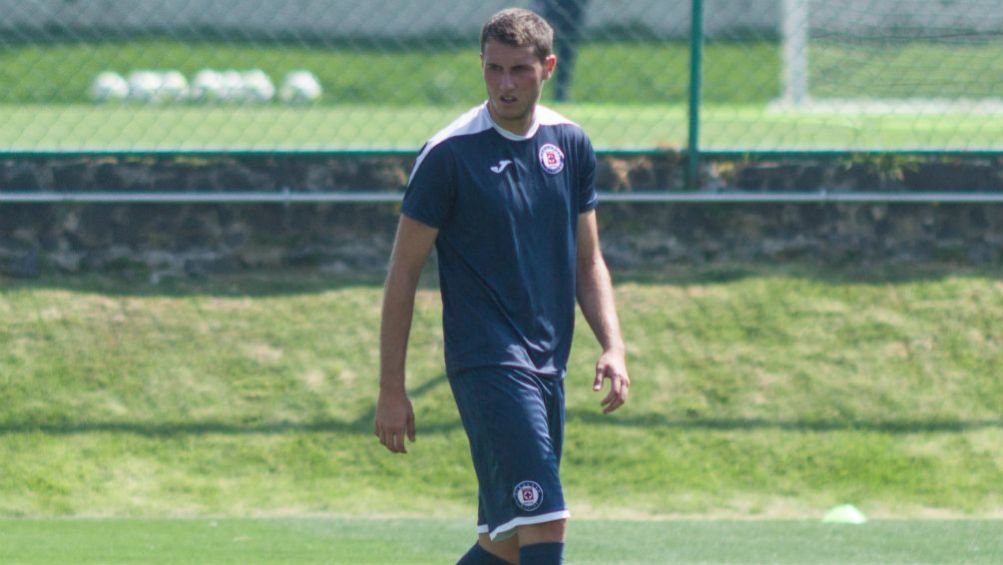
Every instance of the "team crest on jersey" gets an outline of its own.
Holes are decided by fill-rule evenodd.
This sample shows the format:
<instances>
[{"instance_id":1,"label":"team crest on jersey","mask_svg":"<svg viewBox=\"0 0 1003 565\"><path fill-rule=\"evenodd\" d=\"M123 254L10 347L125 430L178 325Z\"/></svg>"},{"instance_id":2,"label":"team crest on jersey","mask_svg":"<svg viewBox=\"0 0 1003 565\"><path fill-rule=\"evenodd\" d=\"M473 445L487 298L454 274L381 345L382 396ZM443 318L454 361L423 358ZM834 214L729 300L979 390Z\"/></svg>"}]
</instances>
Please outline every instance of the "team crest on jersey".
<instances>
[{"instance_id":1,"label":"team crest on jersey","mask_svg":"<svg viewBox=\"0 0 1003 565\"><path fill-rule=\"evenodd\" d=\"M543 497L543 489L539 484L533 481L524 481L516 485L513 494L517 505L525 511L532 511L537 509L542 505Z\"/></svg>"},{"instance_id":2,"label":"team crest on jersey","mask_svg":"<svg viewBox=\"0 0 1003 565\"><path fill-rule=\"evenodd\" d=\"M541 165L545 171L551 174L556 174L561 172L564 167L564 155L560 148L553 144L548 143L542 146L539 151L539 158Z\"/></svg>"}]
</instances>

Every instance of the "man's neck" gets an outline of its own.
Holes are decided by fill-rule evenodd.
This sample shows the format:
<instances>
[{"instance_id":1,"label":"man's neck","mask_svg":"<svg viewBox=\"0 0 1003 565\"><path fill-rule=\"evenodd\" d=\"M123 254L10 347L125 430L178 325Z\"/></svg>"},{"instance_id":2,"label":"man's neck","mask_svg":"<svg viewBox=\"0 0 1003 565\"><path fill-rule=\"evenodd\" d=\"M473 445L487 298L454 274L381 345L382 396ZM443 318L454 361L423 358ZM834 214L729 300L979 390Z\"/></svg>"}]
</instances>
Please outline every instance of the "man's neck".
<instances>
[{"instance_id":1,"label":"man's neck","mask_svg":"<svg viewBox=\"0 0 1003 565\"><path fill-rule=\"evenodd\" d=\"M517 137L526 137L533 131L536 120L536 108L534 107L532 112L526 119L520 120L502 120L497 117L491 107L489 102L487 106L490 117L495 127L503 130Z\"/></svg>"},{"instance_id":2,"label":"man's neck","mask_svg":"<svg viewBox=\"0 0 1003 565\"><path fill-rule=\"evenodd\" d=\"M490 103L487 103L487 114L491 116L491 120L497 126L516 135L523 136L529 133L537 119L537 109L535 105L530 115L523 119L502 119L495 115Z\"/></svg>"}]
</instances>

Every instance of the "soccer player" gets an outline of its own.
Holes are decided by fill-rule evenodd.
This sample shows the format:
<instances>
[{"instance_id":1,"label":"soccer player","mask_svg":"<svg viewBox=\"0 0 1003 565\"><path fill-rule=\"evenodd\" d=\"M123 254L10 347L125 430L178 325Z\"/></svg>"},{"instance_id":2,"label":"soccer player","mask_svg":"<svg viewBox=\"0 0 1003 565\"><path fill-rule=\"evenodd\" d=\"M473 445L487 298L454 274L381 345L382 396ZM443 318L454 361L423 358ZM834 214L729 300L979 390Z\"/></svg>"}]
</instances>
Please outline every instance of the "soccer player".
<instances>
[{"instance_id":1,"label":"soccer player","mask_svg":"<svg viewBox=\"0 0 1003 565\"><path fill-rule=\"evenodd\" d=\"M457 564L556 564L562 561L567 510L559 476L564 424L564 378L572 336L576 298L603 351L597 363L592 389L599 392L607 379L611 390L600 402L604 413L613 412L627 400L630 382L609 273L600 251L596 219L595 156L589 140L579 126L537 103L544 82L552 75L557 59L552 51L553 31L544 19L527 9L507 9L492 16L481 31L481 62L488 98L431 138L420 151L407 187L385 287L380 337L380 388L374 426L381 443L394 453L406 453L405 438L415 441L415 418L405 387L405 358L419 274L434 244L437 251L443 309L446 372L468 439L479 486L478 540Z\"/></svg>"},{"instance_id":2,"label":"soccer player","mask_svg":"<svg viewBox=\"0 0 1003 565\"><path fill-rule=\"evenodd\" d=\"M536 0L534 4L541 15L547 19L554 29L557 55L560 62L555 71L554 82L554 100L561 102L566 102L570 100L571 81L585 18L585 11L589 0Z\"/></svg>"}]
</instances>

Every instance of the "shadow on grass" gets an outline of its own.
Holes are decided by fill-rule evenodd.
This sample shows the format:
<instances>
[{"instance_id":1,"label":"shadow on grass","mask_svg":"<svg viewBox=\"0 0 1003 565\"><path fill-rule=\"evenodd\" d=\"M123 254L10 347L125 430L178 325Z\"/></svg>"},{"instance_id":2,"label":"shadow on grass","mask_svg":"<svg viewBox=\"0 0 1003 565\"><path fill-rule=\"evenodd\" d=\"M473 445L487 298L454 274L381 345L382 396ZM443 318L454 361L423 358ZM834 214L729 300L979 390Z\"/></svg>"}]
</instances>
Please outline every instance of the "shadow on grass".
<instances>
[{"instance_id":1,"label":"shadow on grass","mask_svg":"<svg viewBox=\"0 0 1003 565\"><path fill-rule=\"evenodd\" d=\"M71 436L95 433L120 433L155 438L164 438L193 435L224 435L235 436L265 435L272 436L302 433L338 433L360 435L373 435L373 419L347 421L323 419L303 422L274 422L246 424L218 421L166 422L117 422L111 421L97 422L35 423L12 423L0 424L0 435L35 433L57 436ZM459 419L455 422L444 422L419 425L419 434L438 434L447 433L460 429Z\"/></svg>"},{"instance_id":2,"label":"shadow on grass","mask_svg":"<svg viewBox=\"0 0 1003 565\"><path fill-rule=\"evenodd\" d=\"M841 285L861 284L870 285L935 281L947 278L983 278L1003 280L1003 267L990 265L982 267L933 262L904 263L868 262L837 264L812 263L805 261L793 261L786 263L740 263L672 266L661 269L613 270L614 277L618 283L661 284L677 286L727 284L753 278L779 278L802 279Z\"/></svg>"},{"instance_id":3,"label":"shadow on grass","mask_svg":"<svg viewBox=\"0 0 1003 565\"><path fill-rule=\"evenodd\" d=\"M64 436L80 435L92 433L124 433L147 437L166 437L192 435L277 435L293 433L340 433L370 435L374 432L375 403L368 411L353 420L319 419L303 421L253 422L225 421L184 421L150 422L120 421L0 422L0 434L40 433L49 435ZM442 374L409 390L409 395L413 401L421 398L436 388L447 383L446 375ZM420 433L448 433L461 428L458 416L455 420L420 424Z\"/></svg>"},{"instance_id":4,"label":"shadow on grass","mask_svg":"<svg viewBox=\"0 0 1003 565\"><path fill-rule=\"evenodd\" d=\"M600 427L611 426L616 427L732 432L753 432L767 430L822 433L833 432L866 432L896 435L931 433L961 433L990 429L1003 430L1003 419L964 420L960 421L914 420L877 421L731 419L676 419L659 415L645 415L641 416L619 415L606 416L590 411L568 411L568 423ZM72 422L8 423L0 424L0 434L38 433L57 436L70 436L94 433L122 433L154 438L164 438L192 435L277 435L307 433L337 433L369 436L373 434L373 421L375 410L371 409L353 421L323 419L299 422L275 422L245 423L220 421L160 422ZM458 417L449 421L419 422L419 433L423 435L452 433L462 428ZM428 390L446 380L445 376L426 383ZM418 398L422 392L414 391L411 398Z\"/></svg>"},{"instance_id":5,"label":"shadow on grass","mask_svg":"<svg viewBox=\"0 0 1003 565\"><path fill-rule=\"evenodd\" d=\"M898 420L878 421L856 420L778 420L747 418L721 419L680 419L658 414L633 415L627 414L602 415L596 412L584 410L569 410L566 417L569 422L577 421L589 425L626 427L650 429L654 428L723 431L750 431L767 430L825 432L858 431L900 435L919 433L958 433L988 429L1003 429L1003 419L959 420Z\"/></svg>"}]
</instances>

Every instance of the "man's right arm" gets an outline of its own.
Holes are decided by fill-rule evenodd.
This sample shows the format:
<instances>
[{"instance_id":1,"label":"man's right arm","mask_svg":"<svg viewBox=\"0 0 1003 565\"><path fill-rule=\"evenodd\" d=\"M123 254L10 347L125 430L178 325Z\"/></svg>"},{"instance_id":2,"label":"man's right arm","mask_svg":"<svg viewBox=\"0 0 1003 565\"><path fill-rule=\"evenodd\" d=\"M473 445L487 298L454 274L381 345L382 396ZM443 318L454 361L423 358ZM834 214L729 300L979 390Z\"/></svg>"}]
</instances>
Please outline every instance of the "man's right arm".
<instances>
[{"instance_id":1,"label":"man's right arm","mask_svg":"<svg viewBox=\"0 0 1003 565\"><path fill-rule=\"evenodd\" d=\"M405 365L407 345L413 314L415 295L420 274L438 234L438 229L402 215L400 219L385 286L380 328L380 371L379 394L376 410L374 429L382 444L394 453L406 453L404 442L405 435L413 442L416 437L413 410L405 389Z\"/></svg>"}]
</instances>

